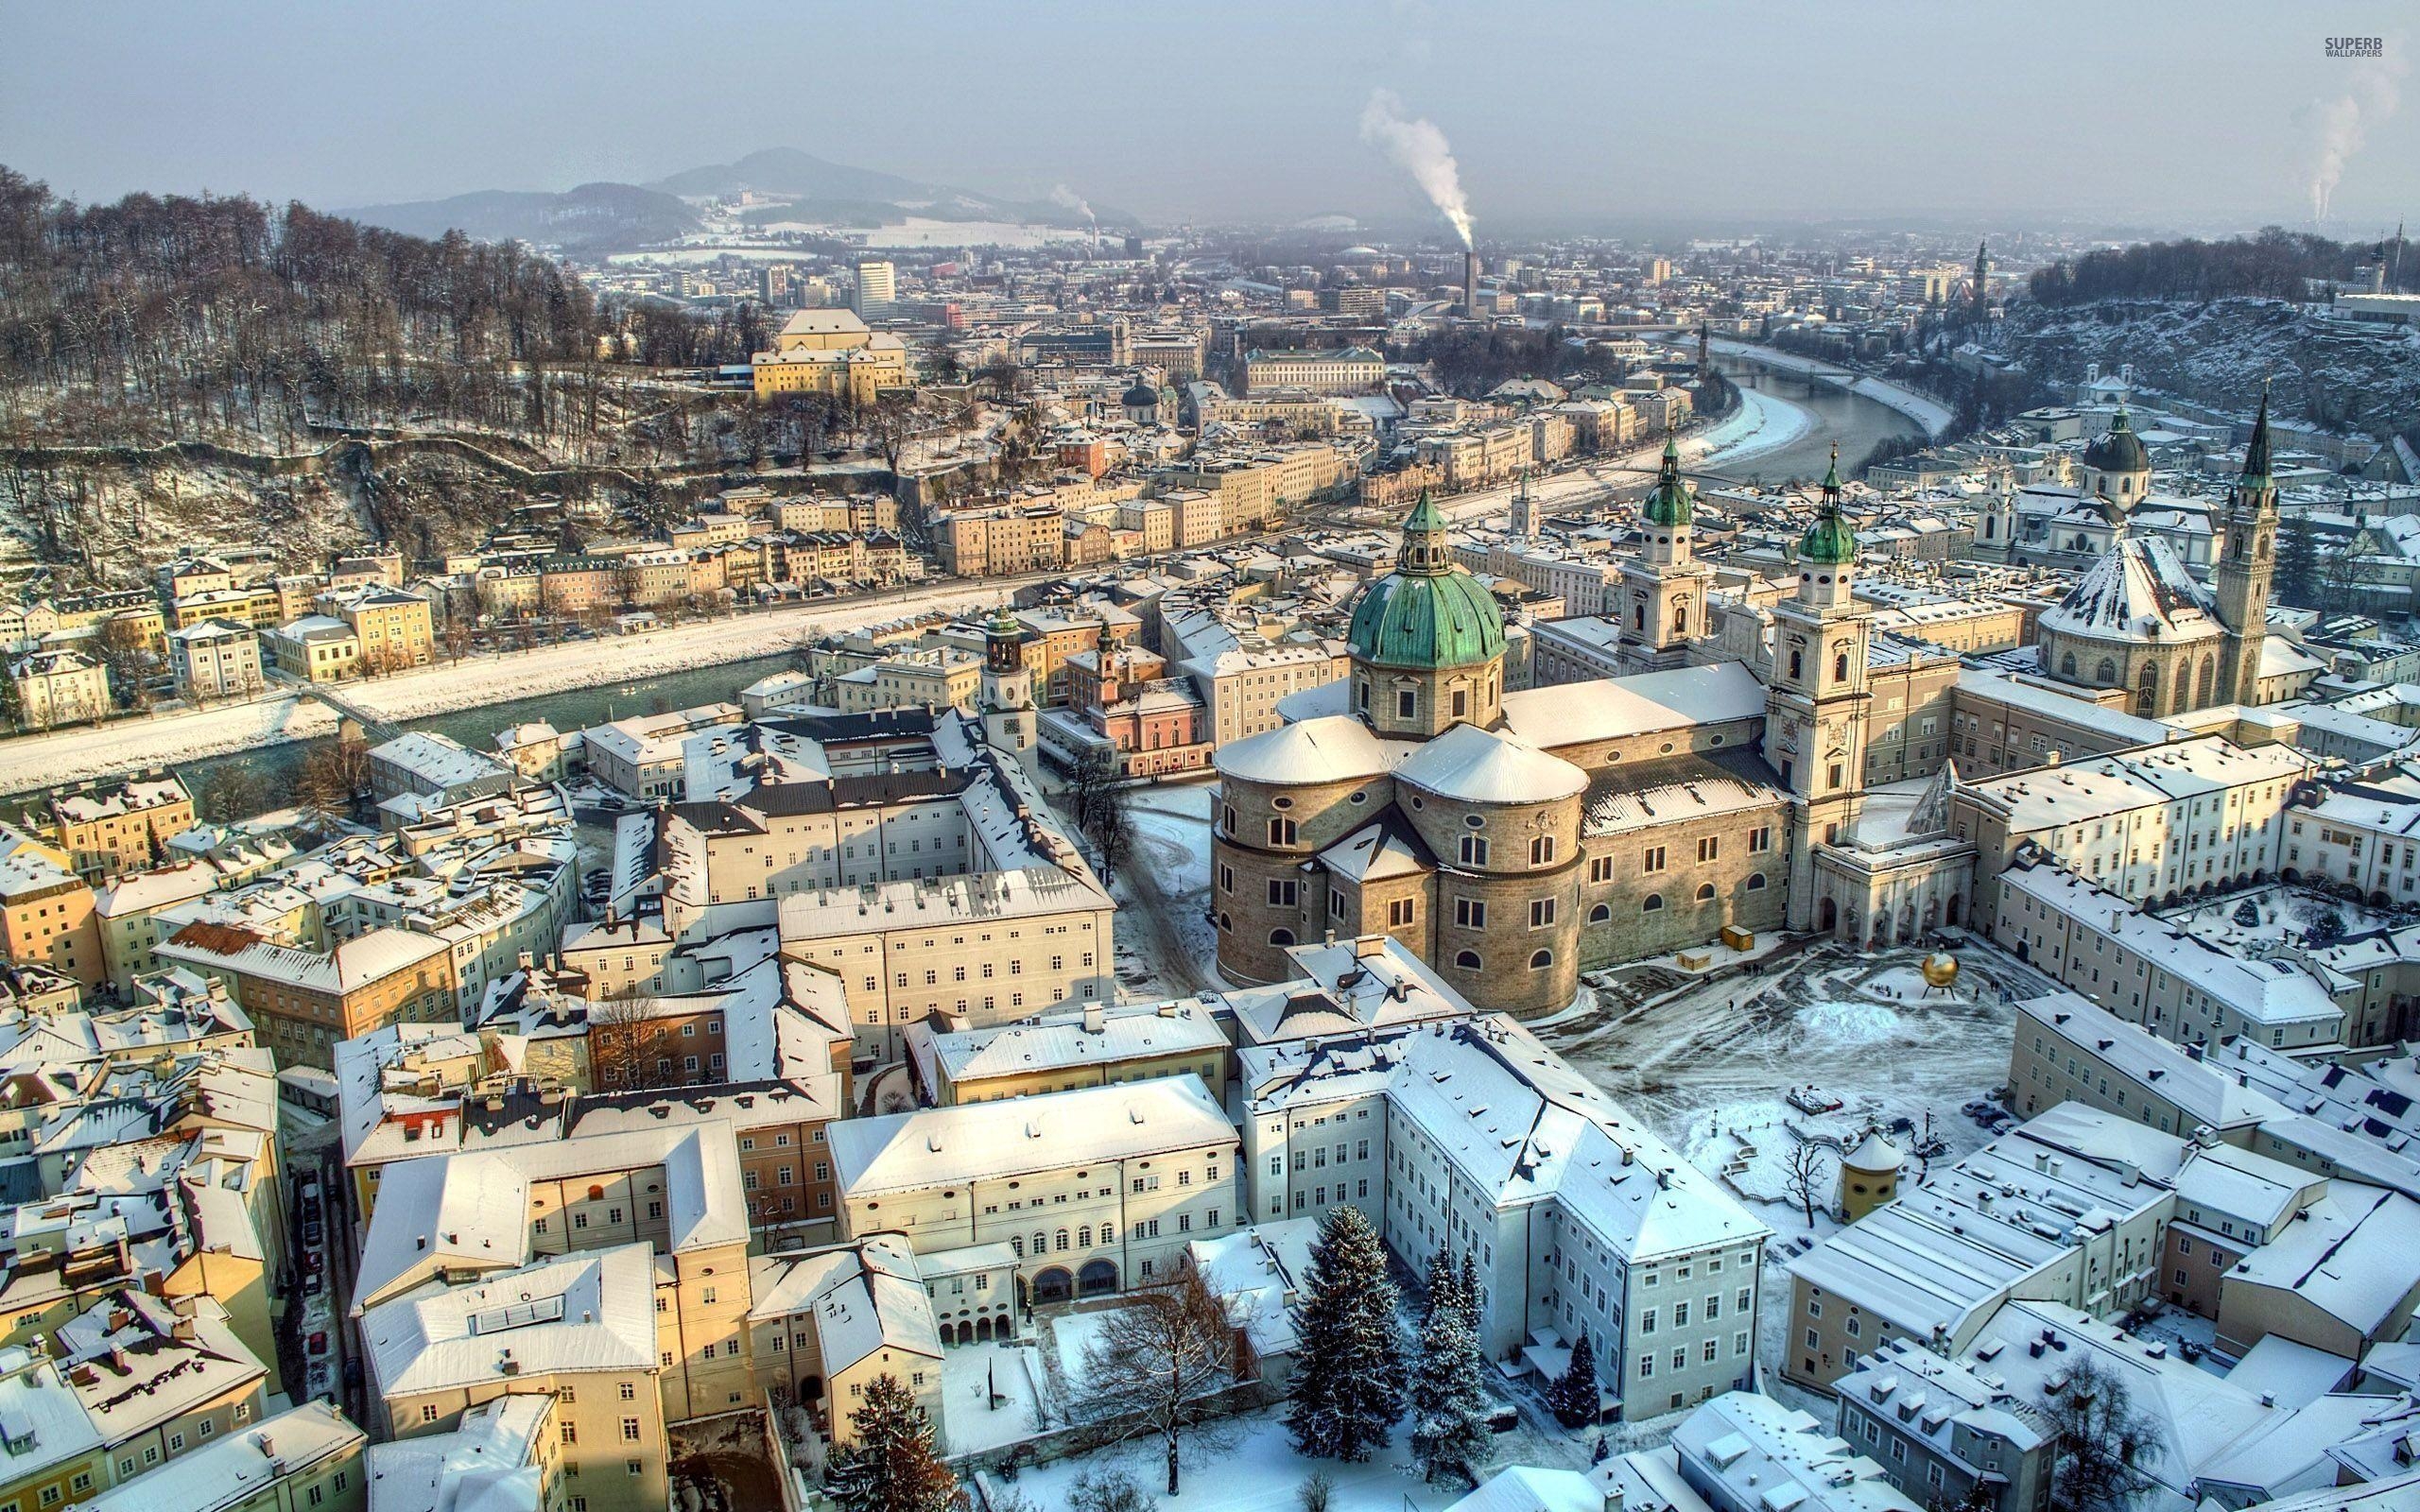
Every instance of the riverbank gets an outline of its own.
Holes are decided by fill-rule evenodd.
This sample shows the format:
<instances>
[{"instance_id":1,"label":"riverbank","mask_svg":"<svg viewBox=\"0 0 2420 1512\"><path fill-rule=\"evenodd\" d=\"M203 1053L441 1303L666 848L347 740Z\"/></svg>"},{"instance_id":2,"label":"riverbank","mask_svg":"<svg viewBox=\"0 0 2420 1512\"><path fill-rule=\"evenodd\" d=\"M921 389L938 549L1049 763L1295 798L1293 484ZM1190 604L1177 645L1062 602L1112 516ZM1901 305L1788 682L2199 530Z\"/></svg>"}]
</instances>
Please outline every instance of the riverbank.
<instances>
[{"instance_id":1,"label":"riverbank","mask_svg":"<svg viewBox=\"0 0 2420 1512\"><path fill-rule=\"evenodd\" d=\"M1923 427L1928 438L1937 438L1948 429L1954 418L1949 408L1936 400L1900 385L1867 375L1858 375L1845 381L1834 375L1846 370L1836 365L1752 343L1718 338L1709 340L1710 351L1724 356L1789 372L1810 382L1828 385L1889 407Z\"/></svg>"},{"instance_id":2,"label":"riverbank","mask_svg":"<svg viewBox=\"0 0 2420 1512\"><path fill-rule=\"evenodd\" d=\"M808 634L919 613L988 610L1047 574L977 583L957 580L685 624L649 632L462 660L343 686L346 701L398 723L573 690L607 687L656 676L777 656ZM150 766L181 764L310 740L335 732L338 716L320 701L285 692L256 700L0 740L0 794L9 794Z\"/></svg>"}]
</instances>

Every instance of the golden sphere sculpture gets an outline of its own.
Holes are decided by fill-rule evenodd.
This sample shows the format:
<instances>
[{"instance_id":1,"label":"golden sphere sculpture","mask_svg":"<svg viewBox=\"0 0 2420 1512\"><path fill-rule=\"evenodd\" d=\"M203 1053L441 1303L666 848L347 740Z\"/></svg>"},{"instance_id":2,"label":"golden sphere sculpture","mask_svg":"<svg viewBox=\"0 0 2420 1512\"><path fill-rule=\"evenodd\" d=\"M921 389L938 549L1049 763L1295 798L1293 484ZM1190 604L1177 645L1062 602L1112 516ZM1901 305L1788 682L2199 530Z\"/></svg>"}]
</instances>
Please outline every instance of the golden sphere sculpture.
<instances>
[{"instance_id":1,"label":"golden sphere sculpture","mask_svg":"<svg viewBox=\"0 0 2420 1512\"><path fill-rule=\"evenodd\" d=\"M1929 988L1945 991L1954 988L1959 972L1959 964L1955 957L1945 952L1937 952L1927 955L1921 964L1921 971Z\"/></svg>"}]
</instances>

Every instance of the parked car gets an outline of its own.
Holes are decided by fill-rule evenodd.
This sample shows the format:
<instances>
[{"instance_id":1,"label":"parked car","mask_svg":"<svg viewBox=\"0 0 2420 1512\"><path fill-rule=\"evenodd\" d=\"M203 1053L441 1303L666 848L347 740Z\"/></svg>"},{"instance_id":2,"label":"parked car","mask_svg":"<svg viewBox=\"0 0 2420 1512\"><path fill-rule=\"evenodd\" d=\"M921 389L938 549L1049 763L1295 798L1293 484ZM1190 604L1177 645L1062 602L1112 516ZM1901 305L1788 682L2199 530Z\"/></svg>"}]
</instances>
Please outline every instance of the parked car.
<instances>
[{"instance_id":1,"label":"parked car","mask_svg":"<svg viewBox=\"0 0 2420 1512\"><path fill-rule=\"evenodd\" d=\"M316 1246L323 1244L324 1234L323 1224L317 1215L305 1218L302 1228L302 1235L306 1245Z\"/></svg>"},{"instance_id":2,"label":"parked car","mask_svg":"<svg viewBox=\"0 0 2420 1512\"><path fill-rule=\"evenodd\" d=\"M327 1349L327 1334L324 1330L311 1333L306 1342L306 1353L315 1356L324 1354Z\"/></svg>"}]
</instances>

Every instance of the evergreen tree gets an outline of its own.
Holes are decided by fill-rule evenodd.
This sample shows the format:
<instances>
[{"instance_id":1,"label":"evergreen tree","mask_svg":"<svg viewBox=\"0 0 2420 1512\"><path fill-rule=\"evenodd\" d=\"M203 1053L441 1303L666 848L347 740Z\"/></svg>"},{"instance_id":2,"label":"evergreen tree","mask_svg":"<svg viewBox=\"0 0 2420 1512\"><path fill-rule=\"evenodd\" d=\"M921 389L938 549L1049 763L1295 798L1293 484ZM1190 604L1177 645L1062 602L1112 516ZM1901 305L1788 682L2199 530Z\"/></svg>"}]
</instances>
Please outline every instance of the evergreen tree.
<instances>
[{"instance_id":1,"label":"evergreen tree","mask_svg":"<svg viewBox=\"0 0 2420 1512\"><path fill-rule=\"evenodd\" d=\"M2315 607L2321 587L2320 547L2312 523L2307 513L2285 517L2281 524L2273 589L2277 601L2297 607Z\"/></svg>"},{"instance_id":2,"label":"evergreen tree","mask_svg":"<svg viewBox=\"0 0 2420 1512\"><path fill-rule=\"evenodd\" d=\"M1564 1372L1548 1389L1548 1405L1560 1424L1570 1430L1594 1421L1598 1414L1599 1394L1592 1342L1583 1322L1575 1342L1570 1361Z\"/></svg>"},{"instance_id":3,"label":"evergreen tree","mask_svg":"<svg viewBox=\"0 0 2420 1512\"><path fill-rule=\"evenodd\" d=\"M843 1512L946 1512L961 1503L961 1494L956 1478L937 1452L933 1431L906 1384L887 1372L868 1383L861 1405L851 1412L850 1422L857 1439L833 1455L826 1478L826 1489Z\"/></svg>"},{"instance_id":4,"label":"evergreen tree","mask_svg":"<svg viewBox=\"0 0 2420 1512\"><path fill-rule=\"evenodd\" d=\"M1401 1414L1406 1382L1396 1311L1397 1292L1388 1276L1383 1247L1368 1218L1354 1207L1342 1205L1326 1215L1312 1249L1299 1327L1298 1360L1288 1425L1298 1452L1353 1462L1365 1461Z\"/></svg>"},{"instance_id":5,"label":"evergreen tree","mask_svg":"<svg viewBox=\"0 0 2420 1512\"><path fill-rule=\"evenodd\" d=\"M1459 1271L1442 1249L1433 1256L1427 1272L1428 1306L1420 1333L1409 1396L1414 1423L1411 1445L1425 1480L1434 1482L1444 1471L1475 1489L1488 1436L1478 1331L1478 1316L1468 1260Z\"/></svg>"}]
</instances>

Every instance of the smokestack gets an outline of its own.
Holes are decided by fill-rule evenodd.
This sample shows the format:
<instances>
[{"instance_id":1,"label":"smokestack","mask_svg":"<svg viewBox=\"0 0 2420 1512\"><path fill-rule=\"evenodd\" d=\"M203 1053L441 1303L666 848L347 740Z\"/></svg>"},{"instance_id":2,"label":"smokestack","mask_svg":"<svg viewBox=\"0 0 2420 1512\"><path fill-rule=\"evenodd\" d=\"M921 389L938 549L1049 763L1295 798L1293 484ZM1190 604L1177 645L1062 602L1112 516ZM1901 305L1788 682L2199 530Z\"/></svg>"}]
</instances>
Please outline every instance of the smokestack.
<instances>
[{"instance_id":1,"label":"smokestack","mask_svg":"<svg viewBox=\"0 0 2420 1512\"><path fill-rule=\"evenodd\" d=\"M1475 249L1465 251L1464 307L1465 315L1475 318L1478 315L1477 297L1481 261Z\"/></svg>"}]
</instances>

